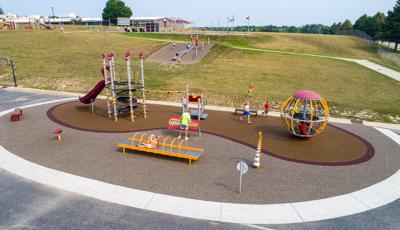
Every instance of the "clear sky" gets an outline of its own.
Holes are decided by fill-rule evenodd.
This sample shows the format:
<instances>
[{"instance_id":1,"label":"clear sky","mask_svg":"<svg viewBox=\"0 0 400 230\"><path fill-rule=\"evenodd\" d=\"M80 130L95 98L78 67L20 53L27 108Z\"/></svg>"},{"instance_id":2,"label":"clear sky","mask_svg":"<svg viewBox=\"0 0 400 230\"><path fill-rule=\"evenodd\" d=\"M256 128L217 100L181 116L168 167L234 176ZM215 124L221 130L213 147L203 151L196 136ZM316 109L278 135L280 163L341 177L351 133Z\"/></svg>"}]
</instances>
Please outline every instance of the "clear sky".
<instances>
[{"instance_id":1,"label":"clear sky","mask_svg":"<svg viewBox=\"0 0 400 230\"><path fill-rule=\"evenodd\" d=\"M318 23L330 25L334 22L344 21L346 19L350 19L353 23L360 16L364 14L372 15L379 11L387 13L387 11L392 9L395 4L396 0L202 0L198 1L176 0L125 0L126 4L131 7L135 16L166 16L186 19L190 21L195 22L195 26L216 26L219 22L221 26L225 25L227 17L235 16L235 25L245 24L245 16L251 16L251 24L260 25L293 25L298 26L307 24ZM52 15L50 6L54 6L56 15L60 13L75 13L79 16L86 17L95 17L100 16L105 4L106 0L0 0L0 7L6 12L14 13L20 15Z\"/></svg>"}]
</instances>

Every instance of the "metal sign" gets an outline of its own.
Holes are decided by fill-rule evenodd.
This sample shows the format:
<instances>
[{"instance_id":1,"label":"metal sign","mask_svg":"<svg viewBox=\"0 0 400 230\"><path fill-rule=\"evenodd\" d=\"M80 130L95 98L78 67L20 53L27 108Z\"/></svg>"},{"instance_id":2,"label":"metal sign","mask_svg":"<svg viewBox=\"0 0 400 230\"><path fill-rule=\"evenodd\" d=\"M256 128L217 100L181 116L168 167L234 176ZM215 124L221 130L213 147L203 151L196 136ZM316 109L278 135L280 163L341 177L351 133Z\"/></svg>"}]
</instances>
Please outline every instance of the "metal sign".
<instances>
[{"instance_id":1,"label":"metal sign","mask_svg":"<svg viewBox=\"0 0 400 230\"><path fill-rule=\"evenodd\" d=\"M130 18L117 18L117 25L120 26L130 26Z\"/></svg>"},{"instance_id":2,"label":"metal sign","mask_svg":"<svg viewBox=\"0 0 400 230\"><path fill-rule=\"evenodd\" d=\"M241 161L240 161L237 165L236 167L239 172L240 176L239 181L239 193L241 193L242 189L242 175L246 173L247 173L248 169L248 165L245 162Z\"/></svg>"},{"instance_id":3,"label":"metal sign","mask_svg":"<svg viewBox=\"0 0 400 230\"><path fill-rule=\"evenodd\" d=\"M246 174L248 170L248 166L245 162L241 161L239 162L238 163L236 167L238 171L242 174Z\"/></svg>"}]
</instances>

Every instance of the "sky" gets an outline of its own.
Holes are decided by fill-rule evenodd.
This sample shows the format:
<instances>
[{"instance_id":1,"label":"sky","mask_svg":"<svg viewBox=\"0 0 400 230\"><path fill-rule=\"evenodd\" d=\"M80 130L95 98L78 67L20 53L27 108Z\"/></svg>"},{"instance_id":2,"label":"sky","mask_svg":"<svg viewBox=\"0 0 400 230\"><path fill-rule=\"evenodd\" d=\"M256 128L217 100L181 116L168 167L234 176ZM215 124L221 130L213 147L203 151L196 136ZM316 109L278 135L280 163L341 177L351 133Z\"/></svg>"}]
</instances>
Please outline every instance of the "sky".
<instances>
[{"instance_id":1,"label":"sky","mask_svg":"<svg viewBox=\"0 0 400 230\"><path fill-rule=\"evenodd\" d=\"M226 25L227 17L235 17L234 25L242 25L246 24L245 17L250 16L250 24L255 25L290 25L299 26L307 24L320 23L326 25L330 25L336 22L342 22L348 18L354 23L362 14L373 15L378 11L386 13L388 10L392 10L396 0L239 0L204 0L198 1L176 0L125 0L124 2L132 9L134 16L164 16L185 19L194 23L195 26L221 26ZM107 0L0 0L0 7L6 12L14 13L21 16L28 15L52 15L50 6L54 7L55 14L76 13L76 15L84 17L100 17Z\"/></svg>"}]
</instances>

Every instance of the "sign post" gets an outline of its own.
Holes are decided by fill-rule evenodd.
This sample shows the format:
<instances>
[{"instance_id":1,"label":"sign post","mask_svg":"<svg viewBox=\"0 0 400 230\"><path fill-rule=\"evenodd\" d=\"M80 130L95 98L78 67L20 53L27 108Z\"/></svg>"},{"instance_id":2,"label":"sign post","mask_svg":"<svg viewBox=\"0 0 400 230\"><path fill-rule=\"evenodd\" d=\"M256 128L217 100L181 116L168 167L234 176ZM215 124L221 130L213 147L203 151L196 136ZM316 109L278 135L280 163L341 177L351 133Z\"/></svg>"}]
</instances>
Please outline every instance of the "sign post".
<instances>
[{"instance_id":1,"label":"sign post","mask_svg":"<svg viewBox=\"0 0 400 230\"><path fill-rule=\"evenodd\" d=\"M239 172L240 176L239 181L239 194L241 194L242 188L242 175L247 173L248 169L248 165L245 162L242 161L238 162L238 163L236 167Z\"/></svg>"},{"instance_id":2,"label":"sign post","mask_svg":"<svg viewBox=\"0 0 400 230\"><path fill-rule=\"evenodd\" d=\"M17 87L16 71L15 70L16 65L15 65L10 57L6 57L0 56L0 65L6 66L11 68L12 73L12 77L11 81L13 82L15 87Z\"/></svg>"}]
</instances>

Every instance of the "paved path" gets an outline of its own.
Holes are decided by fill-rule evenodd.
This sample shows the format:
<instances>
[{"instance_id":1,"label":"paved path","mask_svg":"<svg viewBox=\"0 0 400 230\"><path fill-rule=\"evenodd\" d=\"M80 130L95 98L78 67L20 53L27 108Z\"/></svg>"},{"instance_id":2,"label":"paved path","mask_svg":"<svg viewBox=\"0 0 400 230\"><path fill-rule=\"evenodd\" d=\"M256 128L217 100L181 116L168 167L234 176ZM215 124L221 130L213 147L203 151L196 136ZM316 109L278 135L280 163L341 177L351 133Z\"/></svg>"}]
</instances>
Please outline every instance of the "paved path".
<instances>
[{"instance_id":1,"label":"paved path","mask_svg":"<svg viewBox=\"0 0 400 230\"><path fill-rule=\"evenodd\" d=\"M285 51L274 50L258 48L248 48L244 47L230 46L231 48L240 50L244 50L264 52L280 54L284 54L300 56L311 57L325 58L337 60L353 62L363 66L369 69L379 73L383 75L398 81L400 81L400 73L396 71L382 66L367 60L360 59L356 59L340 57L330 56L326 55L312 54L295 52ZM150 40L164 42L173 42L172 40L164 39L156 39L138 38L132 37L133 39Z\"/></svg>"},{"instance_id":2,"label":"paved path","mask_svg":"<svg viewBox=\"0 0 400 230\"><path fill-rule=\"evenodd\" d=\"M375 71L381 74L396 80L399 81L400 81L400 73L396 71L382 66L367 60L353 60L354 62L363 66L367 68Z\"/></svg>"},{"instance_id":3,"label":"paved path","mask_svg":"<svg viewBox=\"0 0 400 230\"><path fill-rule=\"evenodd\" d=\"M356 63L369 69L379 73L383 75L398 81L400 81L400 72L387 68L367 60L361 59L357 59L338 57L322 55L314 54L301 53L295 52L281 51L264 49L256 48L249 48L237 47L233 46L232 48L241 50L245 50L256 51L272 53L281 54L286 54L300 56L314 57L331 59L345 61Z\"/></svg>"},{"instance_id":4,"label":"paved path","mask_svg":"<svg viewBox=\"0 0 400 230\"><path fill-rule=\"evenodd\" d=\"M255 228L259 226L251 226L223 224L217 222L201 221L145 211L112 204L77 195L64 192L34 183L0 170L0 194L0 206L3 210L0 214L0 228L39 228L44 229L67 228L140 229L185 229L189 228L202 229L236 229ZM332 220L291 225L271 226L280 229L352 229L356 228L363 229L396 229L400 221L396 213L400 213L400 202L398 201L386 206L364 213ZM16 99L19 93L0 90L0 98L11 96ZM22 105L15 101L5 106L1 101L0 106L1 110ZM50 95L41 95L47 99L56 99ZM45 100L37 96L36 100Z\"/></svg>"}]
</instances>

